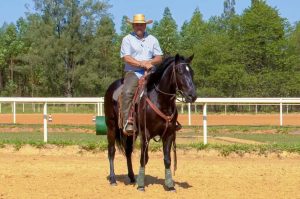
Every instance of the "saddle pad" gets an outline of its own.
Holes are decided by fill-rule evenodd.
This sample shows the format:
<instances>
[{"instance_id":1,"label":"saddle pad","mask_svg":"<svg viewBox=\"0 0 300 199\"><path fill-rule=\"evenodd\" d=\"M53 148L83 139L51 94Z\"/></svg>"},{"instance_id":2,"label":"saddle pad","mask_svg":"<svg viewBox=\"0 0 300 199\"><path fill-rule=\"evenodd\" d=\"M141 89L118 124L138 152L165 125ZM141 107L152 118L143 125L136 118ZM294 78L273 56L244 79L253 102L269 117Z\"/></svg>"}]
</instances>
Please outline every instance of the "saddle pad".
<instances>
[{"instance_id":1,"label":"saddle pad","mask_svg":"<svg viewBox=\"0 0 300 199\"><path fill-rule=\"evenodd\" d=\"M114 101L118 101L119 96L121 95L122 91L124 85L123 84L115 90L113 94L113 99Z\"/></svg>"}]
</instances>

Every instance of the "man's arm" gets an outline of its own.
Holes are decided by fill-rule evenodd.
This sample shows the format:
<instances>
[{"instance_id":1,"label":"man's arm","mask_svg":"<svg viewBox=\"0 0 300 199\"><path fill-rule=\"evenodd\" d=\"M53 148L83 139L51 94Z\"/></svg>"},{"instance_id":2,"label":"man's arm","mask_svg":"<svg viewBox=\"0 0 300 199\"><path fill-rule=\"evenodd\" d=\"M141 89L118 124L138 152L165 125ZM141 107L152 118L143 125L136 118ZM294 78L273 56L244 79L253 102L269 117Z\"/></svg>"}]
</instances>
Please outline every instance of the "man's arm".
<instances>
[{"instance_id":1,"label":"man's arm","mask_svg":"<svg viewBox=\"0 0 300 199\"><path fill-rule=\"evenodd\" d=\"M124 62L125 62L130 65L138 68L150 69L151 68L155 65L157 65L161 63L162 61L162 56L158 55L156 56L152 59L148 61L138 61L129 55L127 55L123 57Z\"/></svg>"},{"instance_id":2,"label":"man's arm","mask_svg":"<svg viewBox=\"0 0 300 199\"><path fill-rule=\"evenodd\" d=\"M149 69L150 69L155 65L157 65L161 63L162 61L162 57L161 55L158 55L154 56L154 58L148 61L143 61L142 64L143 67L148 70Z\"/></svg>"},{"instance_id":3,"label":"man's arm","mask_svg":"<svg viewBox=\"0 0 300 199\"><path fill-rule=\"evenodd\" d=\"M162 56L161 55L157 55L151 60L150 61L152 65L159 65L162 61Z\"/></svg>"},{"instance_id":4,"label":"man's arm","mask_svg":"<svg viewBox=\"0 0 300 199\"><path fill-rule=\"evenodd\" d=\"M142 62L140 61L138 61L131 56L129 55L127 55L123 57L123 61L132 66L139 68L145 68L142 66Z\"/></svg>"}]
</instances>

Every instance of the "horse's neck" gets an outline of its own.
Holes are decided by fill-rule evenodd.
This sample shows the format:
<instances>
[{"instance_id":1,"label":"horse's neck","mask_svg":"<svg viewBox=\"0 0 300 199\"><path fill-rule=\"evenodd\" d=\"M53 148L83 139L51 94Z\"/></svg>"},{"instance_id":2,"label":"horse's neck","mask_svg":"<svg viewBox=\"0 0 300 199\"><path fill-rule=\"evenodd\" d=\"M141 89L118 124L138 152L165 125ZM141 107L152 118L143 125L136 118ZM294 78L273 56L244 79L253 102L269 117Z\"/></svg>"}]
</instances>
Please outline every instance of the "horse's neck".
<instances>
[{"instance_id":1,"label":"horse's neck","mask_svg":"<svg viewBox=\"0 0 300 199\"><path fill-rule=\"evenodd\" d=\"M150 94L150 96L149 96L152 101L156 101L157 105L163 108L169 109L170 110L174 108L176 97L173 96L175 95L167 95L170 94L175 94L176 92L176 86L172 72L172 66L169 66L164 73L159 82L157 86L157 89L153 89ZM161 92L167 93L169 94L164 94Z\"/></svg>"}]
</instances>

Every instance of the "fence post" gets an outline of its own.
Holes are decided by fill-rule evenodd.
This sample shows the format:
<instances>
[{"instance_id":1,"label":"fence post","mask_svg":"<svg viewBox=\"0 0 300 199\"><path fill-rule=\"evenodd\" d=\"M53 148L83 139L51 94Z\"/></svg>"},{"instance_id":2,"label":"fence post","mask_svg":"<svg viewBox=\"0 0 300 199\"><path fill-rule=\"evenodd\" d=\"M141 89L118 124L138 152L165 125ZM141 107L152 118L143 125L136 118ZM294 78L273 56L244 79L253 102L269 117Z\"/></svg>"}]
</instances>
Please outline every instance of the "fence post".
<instances>
[{"instance_id":1,"label":"fence post","mask_svg":"<svg viewBox=\"0 0 300 199\"><path fill-rule=\"evenodd\" d=\"M13 123L16 124L16 102L13 102Z\"/></svg>"},{"instance_id":2,"label":"fence post","mask_svg":"<svg viewBox=\"0 0 300 199\"><path fill-rule=\"evenodd\" d=\"M43 120L44 124L44 142L47 143L48 132L47 131L47 104L45 101L43 111L43 118L44 122Z\"/></svg>"},{"instance_id":3,"label":"fence post","mask_svg":"<svg viewBox=\"0 0 300 199\"><path fill-rule=\"evenodd\" d=\"M97 103L97 116L100 116L100 103Z\"/></svg>"},{"instance_id":4,"label":"fence post","mask_svg":"<svg viewBox=\"0 0 300 199\"><path fill-rule=\"evenodd\" d=\"M280 126L283 126L283 105L281 101L280 106Z\"/></svg>"},{"instance_id":5,"label":"fence post","mask_svg":"<svg viewBox=\"0 0 300 199\"><path fill-rule=\"evenodd\" d=\"M188 103L188 125L191 125L191 105L192 104Z\"/></svg>"},{"instance_id":6,"label":"fence post","mask_svg":"<svg viewBox=\"0 0 300 199\"><path fill-rule=\"evenodd\" d=\"M203 106L203 142L205 146L208 142L207 141L207 104L206 102Z\"/></svg>"}]
</instances>

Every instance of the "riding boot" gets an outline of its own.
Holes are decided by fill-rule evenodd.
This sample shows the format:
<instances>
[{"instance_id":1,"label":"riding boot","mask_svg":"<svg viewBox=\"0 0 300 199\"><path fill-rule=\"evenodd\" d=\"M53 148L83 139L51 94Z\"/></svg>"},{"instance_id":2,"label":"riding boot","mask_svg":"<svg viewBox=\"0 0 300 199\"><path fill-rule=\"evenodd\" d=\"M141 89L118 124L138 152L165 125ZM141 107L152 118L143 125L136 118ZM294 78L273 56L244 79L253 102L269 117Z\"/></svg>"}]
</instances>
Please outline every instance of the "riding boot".
<instances>
[{"instance_id":1,"label":"riding boot","mask_svg":"<svg viewBox=\"0 0 300 199\"><path fill-rule=\"evenodd\" d=\"M122 92L122 103L123 123L123 129L124 133L129 134L127 135L132 135L134 131L134 125L132 120L127 120L131 118L129 118L129 113L132 103L135 92L138 85L138 80L139 80L135 73L132 71L130 71L125 74L123 91Z\"/></svg>"}]
</instances>

